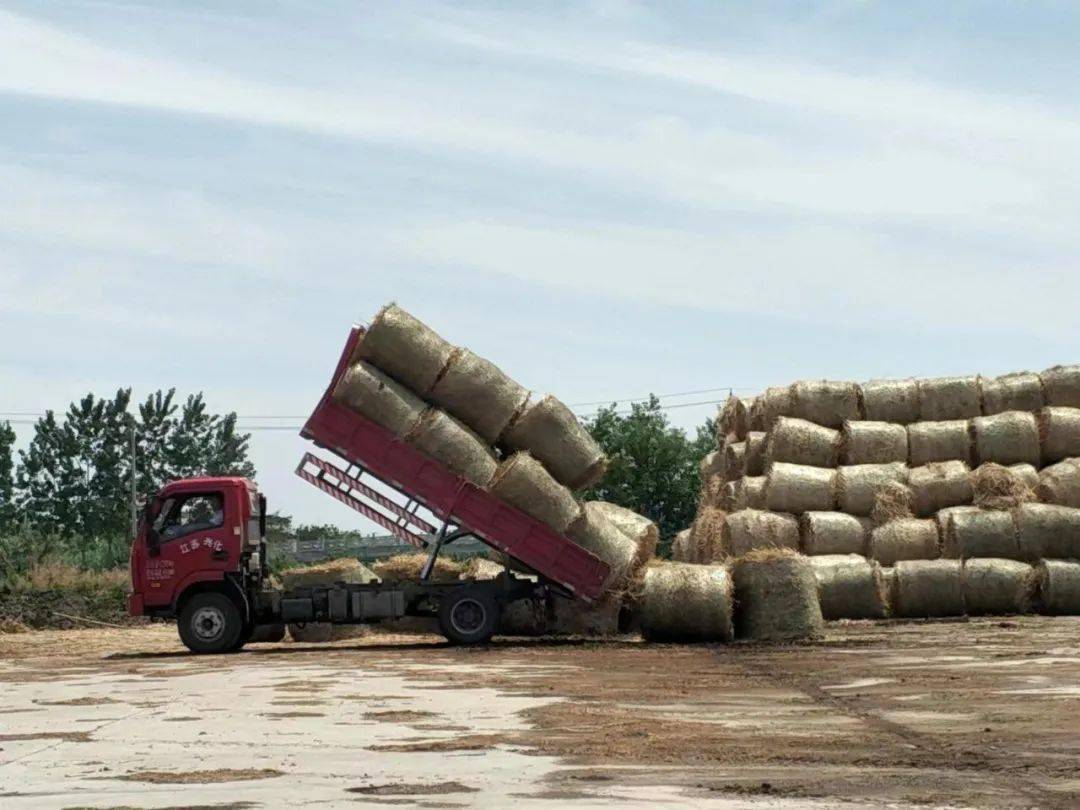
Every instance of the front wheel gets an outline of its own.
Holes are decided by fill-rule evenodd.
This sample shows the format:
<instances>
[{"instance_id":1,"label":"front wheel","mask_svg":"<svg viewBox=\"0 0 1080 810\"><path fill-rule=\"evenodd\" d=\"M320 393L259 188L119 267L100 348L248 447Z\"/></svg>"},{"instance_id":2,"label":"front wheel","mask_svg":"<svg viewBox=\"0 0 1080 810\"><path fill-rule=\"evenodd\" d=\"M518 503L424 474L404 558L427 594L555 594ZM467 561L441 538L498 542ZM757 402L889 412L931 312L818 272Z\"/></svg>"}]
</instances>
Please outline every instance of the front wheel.
<instances>
[{"instance_id":1,"label":"front wheel","mask_svg":"<svg viewBox=\"0 0 1080 810\"><path fill-rule=\"evenodd\" d=\"M233 601L222 593L207 592L196 594L187 601L179 616L178 629L181 640L192 652L202 654L225 653L236 649L243 644L244 623L242 613Z\"/></svg>"},{"instance_id":2,"label":"front wheel","mask_svg":"<svg viewBox=\"0 0 1080 810\"><path fill-rule=\"evenodd\" d=\"M475 589L464 589L444 596L439 607L438 620L442 634L452 642L462 644L473 644L486 642L493 635L499 619L499 605L492 595L484 591Z\"/></svg>"}]
</instances>

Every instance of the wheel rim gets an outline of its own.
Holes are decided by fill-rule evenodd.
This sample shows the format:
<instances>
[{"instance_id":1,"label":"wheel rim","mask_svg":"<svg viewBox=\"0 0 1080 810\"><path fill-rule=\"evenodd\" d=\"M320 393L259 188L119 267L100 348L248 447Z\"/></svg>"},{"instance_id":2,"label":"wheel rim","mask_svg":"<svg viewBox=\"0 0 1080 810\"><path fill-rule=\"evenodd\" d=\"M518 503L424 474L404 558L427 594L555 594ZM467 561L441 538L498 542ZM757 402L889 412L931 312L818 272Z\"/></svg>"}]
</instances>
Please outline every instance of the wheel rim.
<instances>
[{"instance_id":1,"label":"wheel rim","mask_svg":"<svg viewBox=\"0 0 1080 810\"><path fill-rule=\"evenodd\" d=\"M203 642L212 642L217 640L223 635L226 623L224 614L221 609L207 606L196 610L191 621L192 630L197 638Z\"/></svg>"},{"instance_id":2,"label":"wheel rim","mask_svg":"<svg viewBox=\"0 0 1080 810\"><path fill-rule=\"evenodd\" d=\"M470 635L482 628L486 619L486 609L482 603L474 599L462 599L453 606L450 615L450 623L455 631L464 635Z\"/></svg>"}]
</instances>

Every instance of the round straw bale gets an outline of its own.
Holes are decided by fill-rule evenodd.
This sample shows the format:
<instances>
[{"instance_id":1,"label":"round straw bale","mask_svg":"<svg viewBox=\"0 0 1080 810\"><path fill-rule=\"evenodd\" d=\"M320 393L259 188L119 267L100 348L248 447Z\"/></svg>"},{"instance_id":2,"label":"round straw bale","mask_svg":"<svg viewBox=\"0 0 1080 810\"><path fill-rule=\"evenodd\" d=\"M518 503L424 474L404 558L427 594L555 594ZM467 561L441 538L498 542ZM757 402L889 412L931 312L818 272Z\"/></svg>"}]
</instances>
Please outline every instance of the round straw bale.
<instances>
[{"instance_id":1,"label":"round straw bale","mask_svg":"<svg viewBox=\"0 0 1080 810\"><path fill-rule=\"evenodd\" d=\"M742 495L745 500L745 508L750 509L766 509L767 476L748 476L743 479L743 484Z\"/></svg>"},{"instance_id":2,"label":"round straw bale","mask_svg":"<svg viewBox=\"0 0 1080 810\"><path fill-rule=\"evenodd\" d=\"M766 451L766 468L777 462L800 464L828 468L835 467L839 458L840 432L801 419L786 417L780 417L768 435Z\"/></svg>"},{"instance_id":3,"label":"round straw bale","mask_svg":"<svg viewBox=\"0 0 1080 810\"><path fill-rule=\"evenodd\" d=\"M727 642L733 640L733 585L729 574L724 566L692 565L665 563L648 568L645 574L641 614L641 634L648 641L718 641Z\"/></svg>"},{"instance_id":4,"label":"round straw bale","mask_svg":"<svg viewBox=\"0 0 1080 810\"><path fill-rule=\"evenodd\" d=\"M1080 365L1059 366L1044 370L1040 376L1047 405L1080 408Z\"/></svg>"},{"instance_id":5,"label":"round straw bale","mask_svg":"<svg viewBox=\"0 0 1080 810\"><path fill-rule=\"evenodd\" d=\"M497 457L490 447L467 427L439 409L429 408L421 419L405 438L409 444L442 463L453 472L482 487L489 483L498 466Z\"/></svg>"},{"instance_id":6,"label":"round straw bale","mask_svg":"<svg viewBox=\"0 0 1080 810\"><path fill-rule=\"evenodd\" d=\"M805 512L799 519L801 544L803 552L808 555L829 555L866 554L866 529L858 518L840 512Z\"/></svg>"},{"instance_id":7,"label":"round straw bale","mask_svg":"<svg viewBox=\"0 0 1080 810\"><path fill-rule=\"evenodd\" d=\"M933 559L939 557L939 537L936 521L907 518L892 521L871 531L868 543L868 556L885 565L891 565L902 560L920 560Z\"/></svg>"},{"instance_id":8,"label":"round straw bale","mask_svg":"<svg viewBox=\"0 0 1080 810\"><path fill-rule=\"evenodd\" d=\"M518 452L500 464L489 486L489 491L497 497L545 523L557 532L563 533L580 516L581 508L568 489L557 482L548 472L542 464L526 452Z\"/></svg>"},{"instance_id":9,"label":"round straw bale","mask_svg":"<svg viewBox=\"0 0 1080 810\"><path fill-rule=\"evenodd\" d=\"M577 519L570 524L566 531L566 536L607 564L610 570L609 576L604 585L606 590L621 589L625 584L634 567L638 552L637 546L600 512L586 504Z\"/></svg>"},{"instance_id":10,"label":"round straw bale","mask_svg":"<svg viewBox=\"0 0 1080 810\"><path fill-rule=\"evenodd\" d=\"M759 476L765 473L765 463L768 434L764 432L752 431L747 434L745 442L746 449L745 454L745 475L752 476Z\"/></svg>"},{"instance_id":11,"label":"round straw bale","mask_svg":"<svg viewBox=\"0 0 1080 810\"><path fill-rule=\"evenodd\" d=\"M1004 465L1024 463L1036 465L1040 464L1040 438L1038 424L1034 413L1011 411L990 416L978 417L971 420L971 433L976 464L992 462Z\"/></svg>"},{"instance_id":12,"label":"round straw bale","mask_svg":"<svg viewBox=\"0 0 1080 810\"><path fill-rule=\"evenodd\" d=\"M1037 582L1035 569L1028 564L1010 559L985 558L966 561L963 566L963 581L964 599L968 615L998 615L1030 612Z\"/></svg>"},{"instance_id":13,"label":"round straw bale","mask_svg":"<svg viewBox=\"0 0 1080 810\"><path fill-rule=\"evenodd\" d=\"M1080 459L1067 459L1044 469L1039 473L1039 481L1036 491L1041 502L1076 508L1080 508Z\"/></svg>"},{"instance_id":14,"label":"round straw bale","mask_svg":"<svg viewBox=\"0 0 1080 810\"><path fill-rule=\"evenodd\" d=\"M963 615L965 611L962 564L957 560L912 560L897 562L893 579L892 608L894 616L909 618L922 618Z\"/></svg>"},{"instance_id":15,"label":"round straw bale","mask_svg":"<svg viewBox=\"0 0 1080 810\"><path fill-rule=\"evenodd\" d=\"M744 440L749 429L749 412L746 401L739 397L733 395L729 396L720 412L718 419L718 429L725 435L733 433L738 441Z\"/></svg>"},{"instance_id":16,"label":"round straw bale","mask_svg":"<svg viewBox=\"0 0 1080 810\"><path fill-rule=\"evenodd\" d=\"M927 421L964 420L982 415L981 377L973 376L932 378L919 380L920 420Z\"/></svg>"},{"instance_id":17,"label":"round straw bale","mask_svg":"<svg viewBox=\"0 0 1080 810\"><path fill-rule=\"evenodd\" d=\"M496 365L464 348L455 348L446 367L432 388L429 397L433 402L467 425L488 444L494 444L515 416L525 405L529 392L501 371Z\"/></svg>"},{"instance_id":18,"label":"round straw bale","mask_svg":"<svg viewBox=\"0 0 1080 810\"><path fill-rule=\"evenodd\" d=\"M974 493L973 504L984 509L1009 511L1022 503L1037 501L1034 492L1021 476L1010 467L1006 467L993 463L980 465L970 476Z\"/></svg>"},{"instance_id":19,"label":"round straw bale","mask_svg":"<svg viewBox=\"0 0 1080 810\"><path fill-rule=\"evenodd\" d=\"M385 582L404 582L418 580L429 559L428 554L420 552L399 554L372 563L371 569L378 578ZM466 570L465 565L445 557L438 557L430 575L431 580L437 582L447 582L458 581L462 573Z\"/></svg>"},{"instance_id":20,"label":"round straw bale","mask_svg":"<svg viewBox=\"0 0 1080 810\"><path fill-rule=\"evenodd\" d=\"M919 411L919 390L917 381L913 379L902 379L898 380L875 380L862 384L861 390L866 420L894 423L904 425L919 421L920 416Z\"/></svg>"},{"instance_id":21,"label":"round straw bale","mask_svg":"<svg viewBox=\"0 0 1080 810\"><path fill-rule=\"evenodd\" d=\"M615 635L619 633L619 619L622 605L618 599L608 598L590 605L581 601L555 596L551 601L551 609L547 629L547 634L559 636L579 636L594 637Z\"/></svg>"},{"instance_id":22,"label":"round straw bale","mask_svg":"<svg viewBox=\"0 0 1080 810\"><path fill-rule=\"evenodd\" d=\"M941 556L945 558L960 558L961 552L955 545L955 536L950 530L950 521L954 515L968 513L978 513L982 511L978 507L971 505L949 507L940 510L934 515L934 519L937 524L941 547Z\"/></svg>"},{"instance_id":23,"label":"round straw bale","mask_svg":"<svg viewBox=\"0 0 1080 810\"><path fill-rule=\"evenodd\" d=\"M1042 610L1046 613L1054 615L1080 615L1080 562L1061 560L1042 560L1037 567L1037 573Z\"/></svg>"},{"instance_id":24,"label":"round straw bale","mask_svg":"<svg viewBox=\"0 0 1080 810\"><path fill-rule=\"evenodd\" d=\"M700 510L691 528L691 534L690 543L692 547L690 557L692 562L707 564L725 557L727 549L724 537L724 527L727 514L723 509L709 507Z\"/></svg>"},{"instance_id":25,"label":"round straw bale","mask_svg":"<svg viewBox=\"0 0 1080 810\"><path fill-rule=\"evenodd\" d=\"M703 505L715 506L724 504L723 498L725 497L725 481L722 474L713 474L703 481L702 485L699 492L699 503Z\"/></svg>"},{"instance_id":26,"label":"round straw bale","mask_svg":"<svg viewBox=\"0 0 1080 810\"><path fill-rule=\"evenodd\" d=\"M906 463L908 458L908 440L907 431L904 426L885 422L871 421L854 422L849 421L844 424L842 432L840 457L841 463L846 465Z\"/></svg>"},{"instance_id":27,"label":"round straw bale","mask_svg":"<svg viewBox=\"0 0 1080 810\"><path fill-rule=\"evenodd\" d=\"M1048 407L1041 411L1038 418L1041 447L1042 463L1046 465L1072 457L1080 457L1080 408L1056 407Z\"/></svg>"},{"instance_id":28,"label":"round straw bale","mask_svg":"<svg viewBox=\"0 0 1080 810\"><path fill-rule=\"evenodd\" d=\"M865 619L884 618L888 610L880 564L856 554L833 554L810 558L817 584L819 602L823 616L826 620L845 619Z\"/></svg>"},{"instance_id":29,"label":"round straw bale","mask_svg":"<svg viewBox=\"0 0 1080 810\"><path fill-rule=\"evenodd\" d=\"M364 335L358 348L358 357L369 362L422 397L427 394L449 362L453 347L433 330L392 302L378 312Z\"/></svg>"},{"instance_id":30,"label":"round straw bale","mask_svg":"<svg viewBox=\"0 0 1080 810\"><path fill-rule=\"evenodd\" d=\"M940 510L947 507L971 504L973 499L973 489L968 466L959 460L932 463L911 469L908 475L908 486L912 493L912 503L915 514L920 517L928 517Z\"/></svg>"},{"instance_id":31,"label":"round straw bale","mask_svg":"<svg viewBox=\"0 0 1080 810\"><path fill-rule=\"evenodd\" d=\"M724 449L724 464L723 473L727 481L731 481L739 479L743 477L745 473L746 459L746 444L744 440L726 445Z\"/></svg>"},{"instance_id":32,"label":"round straw bale","mask_svg":"<svg viewBox=\"0 0 1080 810\"><path fill-rule=\"evenodd\" d=\"M914 516L913 507L913 497L911 491L905 483L891 481L883 484L876 489L874 497L874 504L871 511L871 521L874 526L881 526L896 520L911 518Z\"/></svg>"},{"instance_id":33,"label":"round straw bale","mask_svg":"<svg viewBox=\"0 0 1080 810\"><path fill-rule=\"evenodd\" d=\"M548 622L546 602L540 599L524 598L505 603L500 614L498 629L498 634L505 636L542 636L548 633Z\"/></svg>"},{"instance_id":34,"label":"round straw bale","mask_svg":"<svg viewBox=\"0 0 1080 810\"><path fill-rule=\"evenodd\" d=\"M794 550L799 549L799 530L798 521L795 516L753 509L746 509L726 515L722 528L722 547L728 555L738 557L754 550L766 548L788 548Z\"/></svg>"},{"instance_id":35,"label":"round straw bale","mask_svg":"<svg viewBox=\"0 0 1080 810\"><path fill-rule=\"evenodd\" d=\"M1029 488L1033 491L1038 487L1040 481L1038 468L1031 464L1014 464L1008 466L1009 471Z\"/></svg>"},{"instance_id":36,"label":"round straw bale","mask_svg":"<svg viewBox=\"0 0 1080 810\"><path fill-rule=\"evenodd\" d=\"M765 549L750 552L734 562L732 574L736 601L735 622L736 634L738 638L764 641L776 641L820 637L824 628L813 568L808 559L788 549Z\"/></svg>"},{"instance_id":37,"label":"round straw bale","mask_svg":"<svg viewBox=\"0 0 1080 810\"><path fill-rule=\"evenodd\" d=\"M288 633L291 640L295 642L308 643L323 643L332 641L334 636L334 627L333 623L313 622L305 623L291 623L287 625Z\"/></svg>"},{"instance_id":38,"label":"round straw bale","mask_svg":"<svg viewBox=\"0 0 1080 810\"><path fill-rule=\"evenodd\" d=\"M750 430L766 432L771 431L777 419L782 416L790 416L792 412L792 406L791 393L789 387L771 387L755 399L751 407L749 425Z\"/></svg>"},{"instance_id":39,"label":"round straw bale","mask_svg":"<svg viewBox=\"0 0 1080 810\"><path fill-rule=\"evenodd\" d=\"M846 420L857 420L861 419L859 388L855 383L822 380L818 381L798 381L791 386L792 411L794 416L831 428L840 428Z\"/></svg>"},{"instance_id":40,"label":"round straw bale","mask_svg":"<svg viewBox=\"0 0 1080 810\"><path fill-rule=\"evenodd\" d=\"M1029 372L1018 372L997 377L993 379L986 378L982 379L983 409L984 414L990 415L1012 411L1036 412L1045 405L1042 384L1039 375Z\"/></svg>"},{"instance_id":41,"label":"round straw bale","mask_svg":"<svg viewBox=\"0 0 1080 810\"><path fill-rule=\"evenodd\" d=\"M907 468L902 462L891 464L865 464L839 467L837 471L836 486L837 503L840 511L853 515L867 516L872 513L877 493L888 483L904 483L907 479Z\"/></svg>"},{"instance_id":42,"label":"round straw bale","mask_svg":"<svg viewBox=\"0 0 1080 810\"><path fill-rule=\"evenodd\" d=\"M767 508L773 511L800 514L807 511L832 511L836 504L836 470L784 463L774 463L771 467L767 479L765 496Z\"/></svg>"},{"instance_id":43,"label":"round straw bale","mask_svg":"<svg viewBox=\"0 0 1080 810\"><path fill-rule=\"evenodd\" d=\"M976 509L952 512L948 519L942 543L948 558L992 558L1017 559L1020 555L1016 529L1012 515L1008 512Z\"/></svg>"},{"instance_id":44,"label":"round straw bale","mask_svg":"<svg viewBox=\"0 0 1080 810\"><path fill-rule=\"evenodd\" d=\"M699 464L699 473L702 480L706 480L710 476L723 472L723 461L724 453L719 450L708 453L704 456Z\"/></svg>"},{"instance_id":45,"label":"round straw bale","mask_svg":"<svg viewBox=\"0 0 1080 810\"><path fill-rule=\"evenodd\" d=\"M334 398L342 404L387 429L399 437L404 437L420 420L427 406L422 400L406 388L390 378L368 363L358 362L350 367L342 377L334 393Z\"/></svg>"},{"instance_id":46,"label":"round straw bale","mask_svg":"<svg viewBox=\"0 0 1080 810\"><path fill-rule=\"evenodd\" d=\"M719 506L727 511L732 512L748 508L746 501L745 488L745 479L741 479L733 482L728 482L723 485Z\"/></svg>"},{"instance_id":47,"label":"round straw bale","mask_svg":"<svg viewBox=\"0 0 1080 810\"><path fill-rule=\"evenodd\" d=\"M1080 509L1047 504L1025 503L1016 508L1013 513L1016 523L1017 536L1022 559L1030 561L1043 557L1058 559L1071 559L1080 558Z\"/></svg>"},{"instance_id":48,"label":"round straw bale","mask_svg":"<svg viewBox=\"0 0 1080 810\"><path fill-rule=\"evenodd\" d=\"M556 480L573 489L584 489L596 483L604 476L608 461L598 444L580 423L567 406L553 396L549 395L526 407L504 433L503 440L514 449L527 451L546 466Z\"/></svg>"},{"instance_id":49,"label":"round straw bale","mask_svg":"<svg viewBox=\"0 0 1080 810\"><path fill-rule=\"evenodd\" d=\"M585 504L585 509L600 513L621 532L632 541L638 550L637 563L643 564L654 557L659 540L659 529L656 523L644 516L626 507L604 501L593 501Z\"/></svg>"},{"instance_id":50,"label":"round straw bale","mask_svg":"<svg viewBox=\"0 0 1080 810\"><path fill-rule=\"evenodd\" d=\"M671 546L671 560L686 563L693 562L689 555L689 541L691 533L691 529L684 529L676 534Z\"/></svg>"},{"instance_id":51,"label":"round straw bale","mask_svg":"<svg viewBox=\"0 0 1080 810\"><path fill-rule=\"evenodd\" d=\"M909 465L913 467L921 466L934 462L956 460L971 464L972 448L968 422L964 420L952 421L922 422L908 425Z\"/></svg>"}]
</instances>

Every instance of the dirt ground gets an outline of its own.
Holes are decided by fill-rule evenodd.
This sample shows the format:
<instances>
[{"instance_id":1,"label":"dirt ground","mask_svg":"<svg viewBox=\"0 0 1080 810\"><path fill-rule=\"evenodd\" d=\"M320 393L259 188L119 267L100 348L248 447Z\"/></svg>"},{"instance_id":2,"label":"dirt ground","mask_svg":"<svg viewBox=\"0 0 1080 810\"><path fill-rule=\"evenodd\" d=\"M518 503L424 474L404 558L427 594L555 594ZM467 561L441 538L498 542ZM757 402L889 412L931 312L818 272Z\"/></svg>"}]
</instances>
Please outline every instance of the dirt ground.
<instances>
[{"instance_id":1,"label":"dirt ground","mask_svg":"<svg viewBox=\"0 0 1080 810\"><path fill-rule=\"evenodd\" d=\"M821 643L783 646L655 646L630 638L609 641L503 640L482 648L451 648L435 637L374 634L327 645L259 644L229 656L194 657L181 649L172 626L0 635L0 807L266 807L316 805L444 807L571 806L825 807L864 806L1077 807L1080 796L1080 618L1019 617L935 623L834 623Z\"/></svg>"}]
</instances>

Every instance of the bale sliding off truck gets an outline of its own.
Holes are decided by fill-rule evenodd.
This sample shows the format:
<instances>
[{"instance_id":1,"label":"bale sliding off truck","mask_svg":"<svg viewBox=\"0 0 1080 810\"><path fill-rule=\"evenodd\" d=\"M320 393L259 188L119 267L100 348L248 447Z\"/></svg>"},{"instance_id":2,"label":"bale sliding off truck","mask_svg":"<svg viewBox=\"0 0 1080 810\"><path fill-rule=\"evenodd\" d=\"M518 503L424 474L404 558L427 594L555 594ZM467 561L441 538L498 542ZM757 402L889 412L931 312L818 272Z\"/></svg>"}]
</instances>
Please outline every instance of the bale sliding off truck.
<instances>
[{"instance_id":1,"label":"bale sliding off truck","mask_svg":"<svg viewBox=\"0 0 1080 810\"><path fill-rule=\"evenodd\" d=\"M181 641L195 653L217 653L240 649L262 627L284 623L370 624L406 616L435 617L445 638L458 643L480 643L492 637L504 605L519 599L573 598L589 603L600 597L609 569L603 562L545 524L497 498L411 446L386 429L336 402L332 395L358 351L365 330L353 328L327 389L300 434L344 462L343 466L309 452L305 454L296 471L299 476L407 542L430 553L416 581L357 584L338 583L283 590L271 587L267 565L266 500L251 480L232 477L196 478L170 482L147 504L131 549L132 592L128 604L130 614L177 620ZM536 575L521 578L508 571L489 581L433 582L430 576L441 548L465 536L475 537Z\"/></svg>"}]
</instances>

